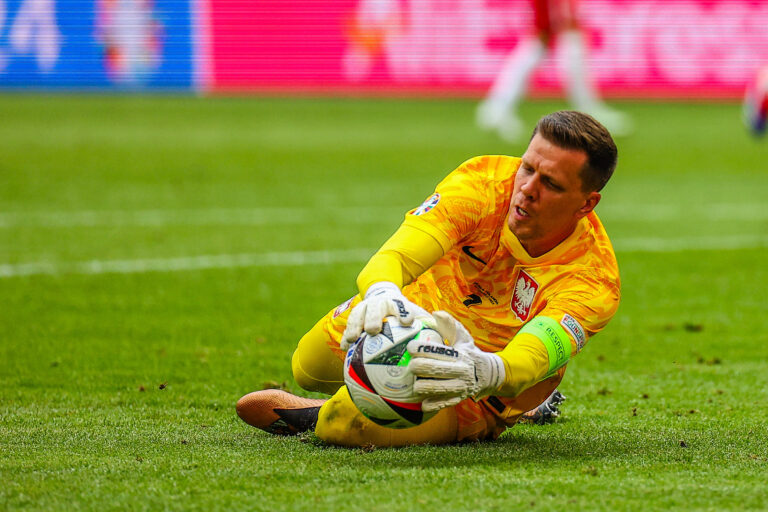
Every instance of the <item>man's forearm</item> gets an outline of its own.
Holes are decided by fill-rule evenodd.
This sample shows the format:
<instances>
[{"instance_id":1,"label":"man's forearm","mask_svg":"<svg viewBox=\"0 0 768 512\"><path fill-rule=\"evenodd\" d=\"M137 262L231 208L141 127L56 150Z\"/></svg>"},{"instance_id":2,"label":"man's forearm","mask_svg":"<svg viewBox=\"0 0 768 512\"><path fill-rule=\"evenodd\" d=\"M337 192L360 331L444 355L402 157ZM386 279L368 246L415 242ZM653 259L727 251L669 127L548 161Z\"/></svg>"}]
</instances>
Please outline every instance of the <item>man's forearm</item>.
<instances>
[{"instance_id":1,"label":"man's forearm","mask_svg":"<svg viewBox=\"0 0 768 512\"><path fill-rule=\"evenodd\" d=\"M518 334L509 345L497 353L503 360L506 370L505 381L497 394L501 396L515 397L546 377L550 370L549 357L547 349L539 338L530 334Z\"/></svg>"},{"instance_id":2,"label":"man's forearm","mask_svg":"<svg viewBox=\"0 0 768 512\"><path fill-rule=\"evenodd\" d=\"M417 228L406 225L402 225L374 255L359 274L357 280L357 284L360 294L364 296L369 287L376 282L387 281L394 283L401 288L414 280L436 262L443 254L443 248L432 236Z\"/></svg>"}]
</instances>

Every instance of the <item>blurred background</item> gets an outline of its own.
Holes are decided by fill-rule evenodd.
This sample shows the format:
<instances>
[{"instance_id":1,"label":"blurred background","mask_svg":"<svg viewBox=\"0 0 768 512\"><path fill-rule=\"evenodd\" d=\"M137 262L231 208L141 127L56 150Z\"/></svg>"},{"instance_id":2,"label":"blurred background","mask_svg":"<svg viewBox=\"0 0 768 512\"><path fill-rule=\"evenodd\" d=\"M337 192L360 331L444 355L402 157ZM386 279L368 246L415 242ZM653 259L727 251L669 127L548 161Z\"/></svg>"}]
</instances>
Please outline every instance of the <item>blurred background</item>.
<instances>
[{"instance_id":1,"label":"blurred background","mask_svg":"<svg viewBox=\"0 0 768 512\"><path fill-rule=\"evenodd\" d=\"M546 16L526 0L0 0L0 454L0 509L97 509L260 510L281 502L286 510L323 510L305 496L322 496L344 505L353 491L367 509L402 509L404 500L432 496L426 508L498 509L502 506L557 507L567 500L551 492L552 473L583 510L596 508L595 495L623 510L632 499L636 510L764 508L768 404L766 289L768 285L768 144L764 129L768 89L768 0L549 0ZM561 107L586 109L611 126L619 149L619 166L596 209L613 242L621 271L623 301L615 317L573 363L561 390L568 396L564 421L547 431L513 428L500 452L467 447L465 460L424 459L422 450L400 452L406 462L368 465L371 459L301 443L274 443L237 419L233 404L255 388L281 386L302 394L291 378L290 358L298 340L317 319L356 293L355 278L367 260L444 176L468 158L483 154L521 155L536 119ZM475 467L479 459L502 471L490 499L487 485L461 498L434 493L464 465ZM380 493L381 470L405 482L397 493ZM519 500L511 503L503 489L528 477ZM475 489L478 473L470 470L461 482ZM343 471L327 489L328 469ZM415 479L411 467L430 467Z\"/></svg>"},{"instance_id":2,"label":"blurred background","mask_svg":"<svg viewBox=\"0 0 768 512\"><path fill-rule=\"evenodd\" d=\"M0 0L0 86L11 89L72 90L190 91L202 94L241 92L357 94L480 96L492 81L509 51L531 32L534 14L527 0ZM768 61L768 2L759 0L584 0L578 2L578 19L584 31L592 80L607 97L656 98L741 98L757 70ZM562 81L554 52L535 73L531 85L536 94L554 94Z\"/></svg>"}]
</instances>

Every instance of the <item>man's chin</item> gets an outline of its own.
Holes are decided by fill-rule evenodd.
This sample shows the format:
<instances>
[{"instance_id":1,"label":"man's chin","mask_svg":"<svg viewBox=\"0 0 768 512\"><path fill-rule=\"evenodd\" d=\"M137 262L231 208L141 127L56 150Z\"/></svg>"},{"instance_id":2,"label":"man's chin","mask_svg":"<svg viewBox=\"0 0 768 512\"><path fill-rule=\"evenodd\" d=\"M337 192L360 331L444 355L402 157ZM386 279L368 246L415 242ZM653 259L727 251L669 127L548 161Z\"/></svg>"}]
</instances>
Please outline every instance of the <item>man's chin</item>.
<instances>
[{"instance_id":1,"label":"man's chin","mask_svg":"<svg viewBox=\"0 0 768 512\"><path fill-rule=\"evenodd\" d=\"M511 232L522 242L531 238L531 230L524 226L520 226L519 224L515 223L510 223L509 227Z\"/></svg>"}]
</instances>

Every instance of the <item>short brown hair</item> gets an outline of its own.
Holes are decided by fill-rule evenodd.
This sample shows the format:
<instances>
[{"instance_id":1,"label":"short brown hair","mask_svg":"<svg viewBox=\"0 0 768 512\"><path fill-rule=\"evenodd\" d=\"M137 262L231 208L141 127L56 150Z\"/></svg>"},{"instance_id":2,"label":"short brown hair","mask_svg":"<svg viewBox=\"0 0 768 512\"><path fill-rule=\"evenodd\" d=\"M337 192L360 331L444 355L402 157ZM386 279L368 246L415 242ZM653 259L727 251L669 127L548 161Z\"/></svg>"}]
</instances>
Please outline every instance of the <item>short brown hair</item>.
<instances>
[{"instance_id":1,"label":"short brown hair","mask_svg":"<svg viewBox=\"0 0 768 512\"><path fill-rule=\"evenodd\" d=\"M541 118L538 122L533 132L532 138L538 133L548 141L562 148L570 150L583 150L587 156L587 161L581 172L582 185L583 191L600 191L610 179L617 164L617 148L610 134L606 128L590 115L575 111L557 111Z\"/></svg>"}]
</instances>

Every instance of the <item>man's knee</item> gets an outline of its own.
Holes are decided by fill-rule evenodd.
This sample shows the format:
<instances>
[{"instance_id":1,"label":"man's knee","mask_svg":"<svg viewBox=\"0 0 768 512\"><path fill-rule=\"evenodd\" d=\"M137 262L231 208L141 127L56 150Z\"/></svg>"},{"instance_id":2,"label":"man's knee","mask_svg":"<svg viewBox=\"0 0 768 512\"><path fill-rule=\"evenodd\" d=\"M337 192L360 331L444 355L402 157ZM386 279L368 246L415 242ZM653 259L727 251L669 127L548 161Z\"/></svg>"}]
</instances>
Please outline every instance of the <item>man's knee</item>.
<instances>
[{"instance_id":1,"label":"man's knee","mask_svg":"<svg viewBox=\"0 0 768 512\"><path fill-rule=\"evenodd\" d=\"M343 362L340 358L340 350L338 354L330 348L328 335L322 327L322 320L306 334L302 338L293 354L291 363L294 380L303 389L331 394L335 393L343 383Z\"/></svg>"}]
</instances>

